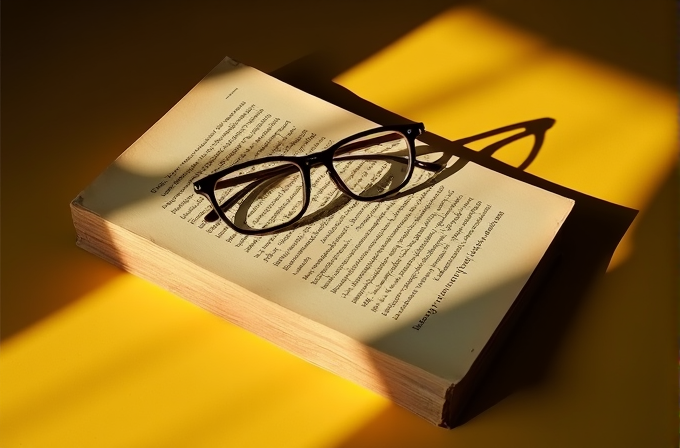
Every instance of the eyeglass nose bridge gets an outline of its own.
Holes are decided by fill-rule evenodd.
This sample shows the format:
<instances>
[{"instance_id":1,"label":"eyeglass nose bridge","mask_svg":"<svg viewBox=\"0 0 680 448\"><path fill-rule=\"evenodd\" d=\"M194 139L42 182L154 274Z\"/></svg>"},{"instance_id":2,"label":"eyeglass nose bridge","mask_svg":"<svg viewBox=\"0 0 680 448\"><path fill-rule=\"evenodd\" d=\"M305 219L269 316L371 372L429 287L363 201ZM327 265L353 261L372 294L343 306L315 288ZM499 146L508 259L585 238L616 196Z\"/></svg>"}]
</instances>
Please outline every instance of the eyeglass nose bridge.
<instances>
[{"instance_id":1,"label":"eyeglass nose bridge","mask_svg":"<svg viewBox=\"0 0 680 448\"><path fill-rule=\"evenodd\" d=\"M325 158L323 153L316 153L306 156L304 160L309 168L321 165L325 165L327 158L326 156Z\"/></svg>"}]
</instances>

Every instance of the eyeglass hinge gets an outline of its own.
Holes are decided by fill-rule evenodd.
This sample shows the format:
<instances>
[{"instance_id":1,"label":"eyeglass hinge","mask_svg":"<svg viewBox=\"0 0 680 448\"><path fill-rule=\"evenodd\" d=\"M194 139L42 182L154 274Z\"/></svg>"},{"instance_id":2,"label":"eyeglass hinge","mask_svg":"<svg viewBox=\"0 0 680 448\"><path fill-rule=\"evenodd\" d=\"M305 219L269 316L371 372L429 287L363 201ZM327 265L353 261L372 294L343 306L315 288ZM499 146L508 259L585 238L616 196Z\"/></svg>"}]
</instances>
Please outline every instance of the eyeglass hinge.
<instances>
[{"instance_id":1,"label":"eyeglass hinge","mask_svg":"<svg viewBox=\"0 0 680 448\"><path fill-rule=\"evenodd\" d=\"M414 130L416 131L416 135L419 135L423 133L423 129L419 127L417 127L414 129L407 129L406 133L410 135L412 132Z\"/></svg>"}]
</instances>

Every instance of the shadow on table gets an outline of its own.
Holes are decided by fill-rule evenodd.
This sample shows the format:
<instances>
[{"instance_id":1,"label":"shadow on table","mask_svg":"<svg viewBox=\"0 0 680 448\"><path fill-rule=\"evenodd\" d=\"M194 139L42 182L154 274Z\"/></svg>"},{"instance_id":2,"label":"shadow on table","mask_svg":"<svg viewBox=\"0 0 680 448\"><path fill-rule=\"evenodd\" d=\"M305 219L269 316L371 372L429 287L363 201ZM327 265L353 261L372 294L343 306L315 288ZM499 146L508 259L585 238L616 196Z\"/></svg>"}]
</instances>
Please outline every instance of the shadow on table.
<instances>
[{"instance_id":1,"label":"shadow on table","mask_svg":"<svg viewBox=\"0 0 680 448\"><path fill-rule=\"evenodd\" d=\"M615 353L628 349L627 344L638 342L635 331L626 327L632 323L648 322L645 326L653 326L660 316L672 316L677 313L677 281L678 275L677 232L678 174L677 167L640 216L635 231L635 250L630 258L603 277L594 274L590 283L598 279L595 297L587 284L577 288L582 290L579 297L568 297L568 291L553 297L549 295L557 286L546 288L527 308L520 322L484 379L461 417L461 424L472 420L518 391L541 387L554 367L554 353L559 351L564 336L583 302L601 302L619 322L616 331L632 333L628 339L604 337L592 342L600 348L605 347ZM428 423L414 421L409 412L392 404L339 444L335 448L350 448L378 446L457 446L458 437L479 439L479 426L469 432L428 431ZM634 348L632 352L637 356L629 361L635 370L626 374L634 376L636 371L642 375L655 371L659 384L648 384L641 388L632 388L619 402L631 401L642 406L651 402L658 406L659 397L665 397L674 385L677 392L677 367L672 358L677 353L672 332L663 336L665 347ZM609 441L622 441L626 435L610 437L621 432L621 425L629 423L635 425L632 434L647 438L652 446L665 446L674 432L655 431L649 434L650 428L664 428L666 423L658 421L661 416L674 423L677 398L669 397L667 409L647 408L646 419L629 413L625 407L610 415L602 415L597 424L599 429L610 436ZM594 399L597 407L602 407L602 396L583 395L566 413L593 416L593 412L578 408ZM584 440L582 431L559 433L559 446L577 446ZM503 428L502 420L507 420L507 413L496 413L489 428ZM615 372L621 361L615 359L614 366L605 370L604 376ZM542 420L532 420L531 425L539 425L555 417L547 416ZM569 271L562 269L558 279L564 284ZM526 415L535 416L540 403L527 410ZM675 263L653 264L648 261L657 258ZM538 433L545 433L552 428L535 428ZM527 409L515 404L504 409ZM589 387L601 388L593 378ZM659 324L666 332L669 325L664 322ZM649 401L640 403L641 394ZM645 307L640 306L641 299L645 299ZM606 351L601 362L606 364ZM485 446L483 441L473 446ZM422 443L424 435L429 443ZM498 440L490 436L486 440ZM667 357L658 355L666 352Z\"/></svg>"},{"instance_id":2,"label":"shadow on table","mask_svg":"<svg viewBox=\"0 0 680 448\"><path fill-rule=\"evenodd\" d=\"M636 211L612 204L546 181L523 171L532 161L540 149L546 131L555 121L550 119L540 119L535 121L508 126L508 130L516 127L522 131L489 145L482 151L471 150L464 145L500 132L496 130L452 142L432 134L424 134L420 139L431 146L461 158L461 163L475 162L506 175L575 200L575 206L549 251L552 257L538 268L541 272L531 280L531 297L514 306L509 316L493 337L503 342L494 345L492 356L479 356L470 372L480 372L476 375L467 375L458 385L464 390L457 399L469 403L462 414L454 411L447 417L449 425L458 425L471 419L518 390L541 382L549 369L560 344L576 312L594 281L604 275L613 252L636 215ZM332 74L321 55L312 55L296 61L272 73L276 77L294 86L380 124L404 123L408 120L360 98L346 89L332 82L332 77L317 76L321 73ZM493 158L493 153L501 147L534 132L536 136L534 146L520 167L512 167ZM521 326L513 335L510 331L521 320ZM398 335L387 335L384 339L399 337ZM486 376L481 373L487 371L494 372ZM384 341L373 341L379 345Z\"/></svg>"}]
</instances>

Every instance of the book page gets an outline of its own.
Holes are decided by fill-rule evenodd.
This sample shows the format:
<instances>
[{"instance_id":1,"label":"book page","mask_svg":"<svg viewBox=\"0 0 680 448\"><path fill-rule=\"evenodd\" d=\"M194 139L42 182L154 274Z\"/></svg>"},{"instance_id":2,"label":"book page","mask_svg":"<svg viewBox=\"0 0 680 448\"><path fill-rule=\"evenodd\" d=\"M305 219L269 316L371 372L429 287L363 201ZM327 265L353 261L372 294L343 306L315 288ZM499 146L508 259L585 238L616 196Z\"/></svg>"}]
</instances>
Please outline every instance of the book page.
<instances>
[{"instance_id":1,"label":"book page","mask_svg":"<svg viewBox=\"0 0 680 448\"><path fill-rule=\"evenodd\" d=\"M287 308L453 382L461 380L525 284L572 207L574 202L469 162L452 176L427 188L390 200L371 202L354 201L340 194L323 167L312 171L311 204L316 217L312 222L273 234L252 237L235 232L220 220L208 223L204 218L213 209L207 199L193 192L192 183L203 176L238 163L271 155L301 155L316 152L347 136L378 125L285 84L254 69L226 59L119 158L83 193L83 206L221 276ZM431 174L416 167L411 182L415 185L426 181ZM263 216L284 202L279 197L262 208Z\"/></svg>"}]
</instances>

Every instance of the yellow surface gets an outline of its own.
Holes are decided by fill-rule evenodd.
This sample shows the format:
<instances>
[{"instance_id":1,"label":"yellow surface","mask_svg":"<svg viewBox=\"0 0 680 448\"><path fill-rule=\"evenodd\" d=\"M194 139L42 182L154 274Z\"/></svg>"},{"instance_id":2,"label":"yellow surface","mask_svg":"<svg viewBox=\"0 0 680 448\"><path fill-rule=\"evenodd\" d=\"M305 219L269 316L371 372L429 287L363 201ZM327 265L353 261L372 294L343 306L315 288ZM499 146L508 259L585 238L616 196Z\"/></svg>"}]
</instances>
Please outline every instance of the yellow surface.
<instances>
[{"instance_id":1,"label":"yellow surface","mask_svg":"<svg viewBox=\"0 0 680 448\"><path fill-rule=\"evenodd\" d=\"M552 45L543 38L497 19L478 8L466 7L448 10L394 44L336 78L337 82L366 99L408 118L426 123L427 130L453 140L523 121L545 117L556 119L537 158L526 171L543 178L602 199L639 210L646 205L673 168L677 157L677 100L674 92L567 49ZM529 138L499 150L495 157L516 166L524 160L531 146ZM629 253L631 241L625 241L620 250ZM479 150L487 144L487 140L469 146ZM388 73L400 76L383 76Z\"/></svg>"},{"instance_id":2,"label":"yellow surface","mask_svg":"<svg viewBox=\"0 0 680 448\"><path fill-rule=\"evenodd\" d=\"M572 320L543 381L516 391L454 431L438 429L376 395L306 363L140 279L135 278L74 247L67 203L109 162L171 106L200 73L180 74L143 65L144 55L122 67L110 66L111 55L97 53L110 41L94 41L63 31L53 44L29 38L37 29L72 20L73 30L94 19L93 34L100 16L91 11L83 22L75 11L25 15L26 44L34 53L2 48L16 66L3 80L3 102L8 97L17 108L10 114L3 112L3 186L3 339L0 351L0 447L330 447L381 446L652 447L673 445L677 426L675 320L676 231L677 181L671 177L676 157L676 93L664 85L549 40L478 7L446 7L386 47L335 77L337 82L365 98L410 119L425 121L428 130L453 140L517 122L547 116L557 120L529 172L586 193L642 211L606 277L594 286ZM179 29L205 26L205 11L194 16L175 10L164 19ZM176 44L129 43L129 51L141 44L140 55L154 54L150 49L167 48L170 61L185 41ZM522 160L527 145L519 143L497 153L508 164ZM200 60L205 72L217 61L207 52ZM197 47L206 43L187 31L181 36ZM118 26L111 26L111 43L119 38ZM108 11L116 17L127 17L127 12ZM123 74L138 71L138 77L124 78ZM44 45L53 53L36 53Z\"/></svg>"},{"instance_id":3,"label":"yellow surface","mask_svg":"<svg viewBox=\"0 0 680 448\"><path fill-rule=\"evenodd\" d=\"M314 446L339 437L379 413L386 404L370 394L308 365L248 333L222 321L144 281L129 275L120 275L34 327L29 332L4 344L2 356L2 382L13 386L2 393L2 446L263 446L272 441L271 434L260 430L265 425L276 431L276 439L285 445ZM321 394L338 407L331 420L314 409ZM294 416L304 419L310 427L303 433L286 421ZM351 406L352 397L363 398L364 406ZM124 328L120 328L122 312L125 316Z\"/></svg>"}]
</instances>

